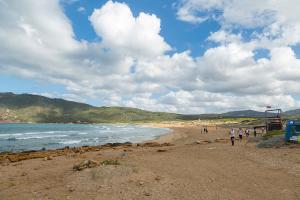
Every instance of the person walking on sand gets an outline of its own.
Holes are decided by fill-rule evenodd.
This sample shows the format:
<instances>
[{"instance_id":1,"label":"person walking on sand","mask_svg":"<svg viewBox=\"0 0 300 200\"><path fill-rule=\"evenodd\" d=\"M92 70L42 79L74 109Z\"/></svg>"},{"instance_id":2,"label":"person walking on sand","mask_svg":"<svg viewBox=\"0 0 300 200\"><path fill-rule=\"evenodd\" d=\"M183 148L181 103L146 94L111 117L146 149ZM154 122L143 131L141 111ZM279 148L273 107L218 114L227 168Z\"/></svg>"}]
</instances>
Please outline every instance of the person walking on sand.
<instances>
[{"instance_id":1,"label":"person walking on sand","mask_svg":"<svg viewBox=\"0 0 300 200\"><path fill-rule=\"evenodd\" d=\"M245 133L247 140L248 141L249 141L250 131L248 128L246 128Z\"/></svg>"},{"instance_id":2,"label":"person walking on sand","mask_svg":"<svg viewBox=\"0 0 300 200\"><path fill-rule=\"evenodd\" d=\"M232 146L234 146L235 134L235 132L233 128L231 128L230 133L230 138Z\"/></svg>"},{"instance_id":3,"label":"person walking on sand","mask_svg":"<svg viewBox=\"0 0 300 200\"><path fill-rule=\"evenodd\" d=\"M242 128L239 128L238 130L239 142L241 143L242 142L243 132Z\"/></svg>"},{"instance_id":4,"label":"person walking on sand","mask_svg":"<svg viewBox=\"0 0 300 200\"><path fill-rule=\"evenodd\" d=\"M257 137L256 139L257 136L256 127L254 127L254 139L255 143L256 141Z\"/></svg>"}]
</instances>

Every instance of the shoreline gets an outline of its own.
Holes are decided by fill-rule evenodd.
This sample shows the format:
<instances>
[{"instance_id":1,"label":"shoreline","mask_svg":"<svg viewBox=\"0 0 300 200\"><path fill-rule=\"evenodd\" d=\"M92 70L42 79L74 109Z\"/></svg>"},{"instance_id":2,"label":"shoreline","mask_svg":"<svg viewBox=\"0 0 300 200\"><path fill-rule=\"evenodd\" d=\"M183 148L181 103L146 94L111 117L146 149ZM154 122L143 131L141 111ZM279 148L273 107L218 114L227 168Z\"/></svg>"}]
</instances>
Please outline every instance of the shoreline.
<instances>
[{"instance_id":1,"label":"shoreline","mask_svg":"<svg viewBox=\"0 0 300 200\"><path fill-rule=\"evenodd\" d=\"M181 134L173 128L163 127L158 125L146 126L138 125L139 126L153 128L169 128L168 132L161 135L157 136L153 139L148 140L144 140L136 143L126 142L120 143L122 142L107 143L99 145L84 145L71 147L69 146L65 146L61 148L51 149L28 150L17 152L12 152L6 151L0 152L0 164L4 162L19 162L25 160L43 158L46 160L52 157L65 156L69 154L75 153L79 153L81 154L86 152L99 151L104 149L125 148L140 146L140 147L145 146L166 146L171 145L170 143L175 140L181 138ZM125 124L128 125L135 125L137 124Z\"/></svg>"},{"instance_id":2,"label":"shoreline","mask_svg":"<svg viewBox=\"0 0 300 200\"><path fill-rule=\"evenodd\" d=\"M77 153L77 149L89 149L89 151L94 148L96 152L103 147L107 148L109 146L113 147L120 146L131 144L133 147L139 144L152 143L171 143L177 140L188 137L187 135L178 130L178 128L189 127L195 127L200 128L204 124L198 124L193 121L186 122L178 121L165 121L161 122L157 122L135 123L105 123L89 124L85 124L81 123L81 125L128 125L144 127L153 128L159 128L168 129L168 132L162 134L154 137L153 139L149 139L138 142L121 142L107 143L96 145L67 146L67 145L60 148L48 149L38 149L36 150L32 149L16 152L6 151L0 152L0 164L6 155L15 155L33 153L39 153L47 155L57 151L59 152L66 149L74 149ZM21 122L19 123L6 123L9 124L72 124L76 125L79 123L25 123ZM41 158L40 156L36 158ZM215 126L210 126L213 127Z\"/></svg>"},{"instance_id":3,"label":"shoreline","mask_svg":"<svg viewBox=\"0 0 300 200\"><path fill-rule=\"evenodd\" d=\"M227 129L210 127L208 134L201 134L199 126L173 125L168 127L174 131L153 140L134 144L128 143L110 144L94 147L88 146L76 148L70 148L41 152L24 153L17 156L10 155L11 160L4 160L0 164L0 199L105 199L109 200L122 199L163 199L167 200L182 199L206 199L210 200L217 199L242 199L249 200L253 199L264 200L299 199L300 191L294 188L300 184L298 177L300 177L300 150L293 148L277 148L265 149L257 148L255 142L243 140L231 147ZM159 127L168 125L160 123ZM173 143L160 143L171 141ZM176 139L176 135L181 137Z\"/></svg>"}]
</instances>

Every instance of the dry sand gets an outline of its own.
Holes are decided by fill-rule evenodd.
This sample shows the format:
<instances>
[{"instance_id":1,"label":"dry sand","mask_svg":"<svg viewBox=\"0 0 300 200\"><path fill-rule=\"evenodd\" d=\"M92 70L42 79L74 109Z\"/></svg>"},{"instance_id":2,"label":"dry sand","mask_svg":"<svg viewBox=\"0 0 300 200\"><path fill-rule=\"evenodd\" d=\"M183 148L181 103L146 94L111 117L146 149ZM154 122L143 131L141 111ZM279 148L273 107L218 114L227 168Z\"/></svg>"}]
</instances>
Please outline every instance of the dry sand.
<instances>
[{"instance_id":1,"label":"dry sand","mask_svg":"<svg viewBox=\"0 0 300 200\"><path fill-rule=\"evenodd\" d=\"M69 153L65 155L55 157L51 160L33 159L10 163L1 163L0 168L0 200L13 199L102 199L108 200L113 199L158 199L193 199L197 200L224 199L232 200L255 199L271 200L300 199L300 148L262 149L257 148L253 142L238 144L233 147L228 142L228 130L222 129L209 128L209 134L200 134L200 127L195 125L181 126L163 124L162 126L172 127L173 133L160 137L159 142L171 142L174 146L150 147L143 147L139 146L107 148L85 153ZM89 158L98 162L109 159L118 160L121 165L108 165L85 169L81 171L73 171L73 165Z\"/></svg>"}]
</instances>

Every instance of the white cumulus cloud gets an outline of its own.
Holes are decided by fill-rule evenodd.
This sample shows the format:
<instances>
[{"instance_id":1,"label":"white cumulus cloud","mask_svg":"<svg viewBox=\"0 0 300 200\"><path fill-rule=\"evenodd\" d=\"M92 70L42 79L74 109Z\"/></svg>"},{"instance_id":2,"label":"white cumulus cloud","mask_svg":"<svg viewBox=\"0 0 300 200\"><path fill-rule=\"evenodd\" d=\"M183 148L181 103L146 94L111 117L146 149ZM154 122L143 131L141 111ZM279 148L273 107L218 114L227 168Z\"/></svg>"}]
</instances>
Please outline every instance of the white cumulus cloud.
<instances>
[{"instance_id":1,"label":"white cumulus cloud","mask_svg":"<svg viewBox=\"0 0 300 200\"><path fill-rule=\"evenodd\" d=\"M108 1L100 7L95 9L89 18L92 27L99 38L97 42L80 41L76 38L70 19L66 16L59 0L29 0L25 1L11 0L1 0L0 5L0 73L13 75L63 85L67 90L66 94L44 94L48 96L59 96L71 99L85 100L90 98L97 99L100 105L112 105L136 107L156 111L163 111L187 113L220 112L237 109L257 109L262 110L267 105L272 105L287 109L299 107L299 102L294 96L299 95L300 79L300 61L291 47L298 44L300 40L299 27L299 8L297 1L290 1L289 5L280 1L271 1L261 2L259 7L258 1L192 0L183 0L179 5L177 15L179 19L195 23L200 23L208 19L213 19L220 23L221 29L212 33L206 40L215 43L213 47L206 49L203 55L193 56L189 50L181 52L169 52L174 49L169 45L161 34L161 22L158 16L150 13L141 12L135 16L127 4L112 1ZM268 57L255 58L257 49L267 49L269 53ZM242 31L235 30L251 29L256 28L249 38L245 38ZM215 10L219 11L217 16Z\"/></svg>"}]
</instances>

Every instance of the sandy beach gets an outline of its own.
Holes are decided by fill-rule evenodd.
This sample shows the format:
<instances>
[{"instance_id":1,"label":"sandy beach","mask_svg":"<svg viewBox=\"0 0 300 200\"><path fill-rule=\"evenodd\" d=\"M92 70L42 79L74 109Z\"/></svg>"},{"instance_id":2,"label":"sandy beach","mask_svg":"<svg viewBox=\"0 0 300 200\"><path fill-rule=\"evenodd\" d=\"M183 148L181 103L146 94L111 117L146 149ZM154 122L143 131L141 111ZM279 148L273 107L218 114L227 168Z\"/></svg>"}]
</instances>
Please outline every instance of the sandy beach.
<instances>
[{"instance_id":1,"label":"sandy beach","mask_svg":"<svg viewBox=\"0 0 300 200\"><path fill-rule=\"evenodd\" d=\"M230 200L257 199L269 200L300 199L300 148L273 148L267 149L257 148L253 141L240 143L236 140L236 145L232 147L228 138L228 129L218 128L212 126L208 128L208 134L201 134L200 127L196 125L168 124L161 124L158 126L172 128L172 132L159 138L158 140L143 144L124 145L85 149L81 151L61 150L60 154L52 152L47 154L45 158L30 159L14 162L2 158L0 168L0 199L107 199L173 199L193 199L202 200L226 199ZM73 170L74 165L88 160L96 161L97 165L81 170ZM116 164L105 164L105 161L117 160Z\"/></svg>"}]
</instances>

